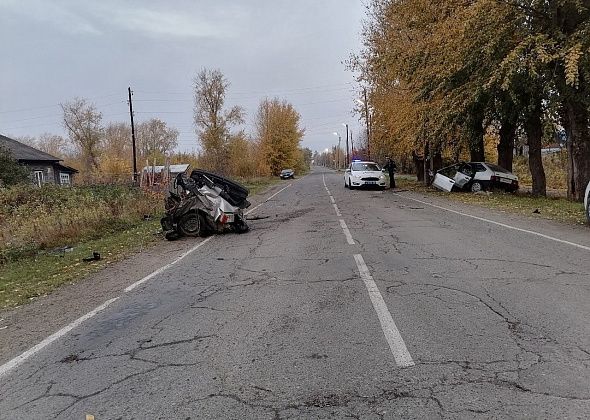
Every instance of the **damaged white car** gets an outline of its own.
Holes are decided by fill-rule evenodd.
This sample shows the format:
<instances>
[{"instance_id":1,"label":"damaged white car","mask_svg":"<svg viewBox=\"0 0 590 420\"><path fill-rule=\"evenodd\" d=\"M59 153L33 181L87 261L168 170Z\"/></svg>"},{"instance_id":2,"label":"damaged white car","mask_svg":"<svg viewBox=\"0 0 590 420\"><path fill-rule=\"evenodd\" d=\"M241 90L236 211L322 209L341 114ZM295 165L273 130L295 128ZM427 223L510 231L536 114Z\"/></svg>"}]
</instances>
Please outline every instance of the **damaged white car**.
<instances>
[{"instance_id":1,"label":"damaged white car","mask_svg":"<svg viewBox=\"0 0 590 420\"><path fill-rule=\"evenodd\" d=\"M436 172L432 185L437 188L444 191L466 191L477 192L495 189L501 189L510 192L514 192L519 188L518 177L500 166L494 164L483 162L463 162L447 167L443 168Z\"/></svg>"}]
</instances>

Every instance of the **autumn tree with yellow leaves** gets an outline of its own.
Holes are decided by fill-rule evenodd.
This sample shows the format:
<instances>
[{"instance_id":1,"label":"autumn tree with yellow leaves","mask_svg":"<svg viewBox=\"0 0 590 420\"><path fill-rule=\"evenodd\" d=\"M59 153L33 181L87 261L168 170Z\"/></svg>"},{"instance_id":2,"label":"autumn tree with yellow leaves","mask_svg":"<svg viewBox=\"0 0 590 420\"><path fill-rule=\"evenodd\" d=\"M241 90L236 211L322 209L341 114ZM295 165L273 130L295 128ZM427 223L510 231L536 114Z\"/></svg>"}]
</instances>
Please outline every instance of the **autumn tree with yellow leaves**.
<instances>
[{"instance_id":1,"label":"autumn tree with yellow leaves","mask_svg":"<svg viewBox=\"0 0 590 420\"><path fill-rule=\"evenodd\" d=\"M590 143L589 122L590 38L587 33L590 15L590 0L560 0L549 2L542 0L488 0L435 2L424 0L371 0L363 33L364 48L361 54L351 60L351 68L358 72L361 85L367 90L371 112L369 118L371 125L371 147L402 155L422 155L429 162L442 164L442 156L461 157L468 151L468 159L484 161L490 140L496 139L498 163L511 170L514 141L519 130L525 133L529 148L529 166L533 181L533 193L544 195L546 188L541 156L543 129L549 123L564 126L567 133L569 157L568 193L571 198L581 200L586 183L590 180Z\"/></svg>"},{"instance_id":2,"label":"autumn tree with yellow leaves","mask_svg":"<svg viewBox=\"0 0 590 420\"><path fill-rule=\"evenodd\" d=\"M304 169L306 156L299 146L305 132L300 126L300 115L290 103L275 98L263 100L259 106L255 121L256 137L263 160L272 175L278 175L282 169L287 168ZM310 159L309 152L306 157Z\"/></svg>"}]
</instances>

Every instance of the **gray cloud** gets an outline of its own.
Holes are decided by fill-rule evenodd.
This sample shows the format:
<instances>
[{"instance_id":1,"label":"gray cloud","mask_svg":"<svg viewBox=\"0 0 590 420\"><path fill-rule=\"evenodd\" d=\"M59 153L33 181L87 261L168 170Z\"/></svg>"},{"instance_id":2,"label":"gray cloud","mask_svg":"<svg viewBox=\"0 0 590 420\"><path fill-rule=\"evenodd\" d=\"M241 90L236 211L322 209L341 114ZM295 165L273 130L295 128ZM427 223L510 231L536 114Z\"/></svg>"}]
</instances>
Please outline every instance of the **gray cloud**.
<instances>
[{"instance_id":1,"label":"gray cloud","mask_svg":"<svg viewBox=\"0 0 590 420\"><path fill-rule=\"evenodd\" d=\"M0 53L4 59L0 89L0 133L14 135L38 135L46 131L63 134L58 104L76 96L88 98L103 112L105 121L127 121L126 88L133 87L137 122L155 115L181 131L180 144L184 151L197 147L192 122L192 77L202 68L219 68L231 83L228 95L228 105L241 105L246 109L249 132L260 100L266 97L281 97L291 102L300 113L306 130L303 145L320 151L338 141L333 131L343 131L342 122L348 122L356 136L363 128L351 114L355 98L353 75L346 71L342 62L360 48L359 35L364 6L358 0L251 0L247 2L229 0L120 1L54 0L0 0Z\"/></svg>"}]
</instances>

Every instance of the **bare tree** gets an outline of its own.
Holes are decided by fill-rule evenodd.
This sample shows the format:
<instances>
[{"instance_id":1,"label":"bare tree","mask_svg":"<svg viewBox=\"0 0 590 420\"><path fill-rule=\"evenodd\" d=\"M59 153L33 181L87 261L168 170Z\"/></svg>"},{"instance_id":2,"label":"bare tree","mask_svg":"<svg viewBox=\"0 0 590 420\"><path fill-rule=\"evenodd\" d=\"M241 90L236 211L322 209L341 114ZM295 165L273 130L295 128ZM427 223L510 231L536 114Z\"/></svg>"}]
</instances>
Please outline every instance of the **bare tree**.
<instances>
[{"instance_id":1,"label":"bare tree","mask_svg":"<svg viewBox=\"0 0 590 420\"><path fill-rule=\"evenodd\" d=\"M165 122L157 118L153 118L145 122L138 124L137 129L137 144L140 157L144 159L163 158L171 153L178 144L178 138L179 134L178 130L167 126Z\"/></svg>"},{"instance_id":2,"label":"bare tree","mask_svg":"<svg viewBox=\"0 0 590 420\"><path fill-rule=\"evenodd\" d=\"M228 157L228 144L232 126L244 123L244 112L241 107L235 106L228 110L224 110L225 95L229 86L229 82L224 77L220 70L214 70L202 69L193 80L194 94L194 122L196 129L196 133L202 146L205 160L209 163L210 169L218 172L225 173L224 167Z\"/></svg>"},{"instance_id":3,"label":"bare tree","mask_svg":"<svg viewBox=\"0 0 590 420\"><path fill-rule=\"evenodd\" d=\"M22 143L40 150L53 156L63 159L71 152L67 140L61 136L45 132L37 138L33 136L23 136L15 137L16 140Z\"/></svg>"},{"instance_id":4,"label":"bare tree","mask_svg":"<svg viewBox=\"0 0 590 420\"><path fill-rule=\"evenodd\" d=\"M79 150L86 171L92 171L98 168L98 157L101 141L103 137L104 130L102 126L102 115L93 104L88 103L85 99L76 98L71 101L60 105L63 111L63 119L64 125L72 142Z\"/></svg>"},{"instance_id":5,"label":"bare tree","mask_svg":"<svg viewBox=\"0 0 590 420\"><path fill-rule=\"evenodd\" d=\"M103 145L104 153L108 155L118 156L122 158L128 158L131 162L131 128L128 123L120 122L111 122L106 127L104 133Z\"/></svg>"},{"instance_id":6,"label":"bare tree","mask_svg":"<svg viewBox=\"0 0 590 420\"><path fill-rule=\"evenodd\" d=\"M62 136L49 133L42 133L36 142L36 147L44 152L57 157L63 159L67 157L70 151L67 140Z\"/></svg>"}]
</instances>

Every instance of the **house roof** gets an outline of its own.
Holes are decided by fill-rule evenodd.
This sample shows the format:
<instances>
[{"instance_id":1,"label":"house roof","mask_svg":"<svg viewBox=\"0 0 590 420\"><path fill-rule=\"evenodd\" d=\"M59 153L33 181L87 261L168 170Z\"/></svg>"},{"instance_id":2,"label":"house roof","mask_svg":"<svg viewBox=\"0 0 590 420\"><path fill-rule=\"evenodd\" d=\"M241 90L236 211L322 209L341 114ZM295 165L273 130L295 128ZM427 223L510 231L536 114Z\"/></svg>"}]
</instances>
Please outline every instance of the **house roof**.
<instances>
[{"instance_id":1,"label":"house roof","mask_svg":"<svg viewBox=\"0 0 590 420\"><path fill-rule=\"evenodd\" d=\"M19 142L6 136L0 135L0 146L4 147L10 151L14 159L21 161L46 161L59 162L61 159Z\"/></svg>"},{"instance_id":2,"label":"house roof","mask_svg":"<svg viewBox=\"0 0 590 420\"><path fill-rule=\"evenodd\" d=\"M58 163L54 165L54 167L55 169L60 171L61 172L78 173L79 171L74 168L64 165Z\"/></svg>"},{"instance_id":3,"label":"house roof","mask_svg":"<svg viewBox=\"0 0 590 420\"><path fill-rule=\"evenodd\" d=\"M190 165L188 164L172 164L174 165L169 165L170 174L171 173L182 173L186 171ZM162 172L166 167L165 166L161 166L157 165L159 166L145 166L142 171L148 173L154 173L158 174Z\"/></svg>"}]
</instances>

